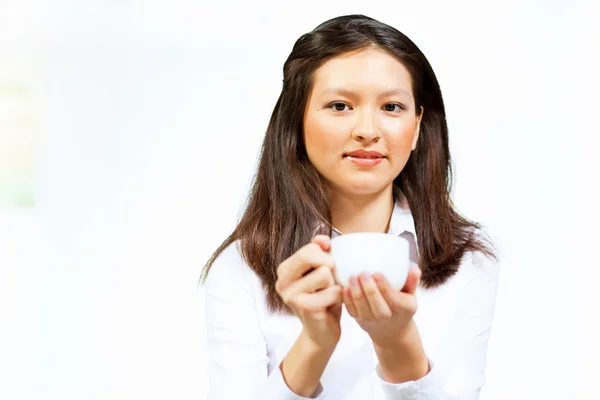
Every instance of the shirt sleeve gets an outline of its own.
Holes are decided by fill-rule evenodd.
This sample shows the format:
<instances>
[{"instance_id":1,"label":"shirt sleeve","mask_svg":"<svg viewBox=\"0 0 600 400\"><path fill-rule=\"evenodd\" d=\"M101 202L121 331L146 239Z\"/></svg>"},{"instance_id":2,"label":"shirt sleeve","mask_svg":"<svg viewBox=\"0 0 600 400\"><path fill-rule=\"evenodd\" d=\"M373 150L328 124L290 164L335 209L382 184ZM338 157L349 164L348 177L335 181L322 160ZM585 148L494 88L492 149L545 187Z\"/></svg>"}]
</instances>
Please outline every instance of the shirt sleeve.
<instances>
[{"instance_id":1,"label":"shirt sleeve","mask_svg":"<svg viewBox=\"0 0 600 400\"><path fill-rule=\"evenodd\" d=\"M468 278L462 293L456 293L462 297L442 345L442 349L435 361L429 359L431 370L427 375L419 380L395 384L384 381L378 364L375 373L387 400L409 399L414 400L478 400L482 386L485 382L485 370L487 347L491 331L497 293L499 265L480 253L472 253L466 258L464 267L469 268Z\"/></svg>"},{"instance_id":2,"label":"shirt sleeve","mask_svg":"<svg viewBox=\"0 0 600 400\"><path fill-rule=\"evenodd\" d=\"M214 262L204 284L205 302L206 342L206 351L208 358L209 386L208 400L234 399L239 400L304 400L308 398L297 395L288 388L278 365L269 375L267 367L269 361L266 342L259 325L255 301L250 278L252 273L238 253L236 242L225 249ZM322 388L320 385L313 398L321 399Z\"/></svg>"}]
</instances>

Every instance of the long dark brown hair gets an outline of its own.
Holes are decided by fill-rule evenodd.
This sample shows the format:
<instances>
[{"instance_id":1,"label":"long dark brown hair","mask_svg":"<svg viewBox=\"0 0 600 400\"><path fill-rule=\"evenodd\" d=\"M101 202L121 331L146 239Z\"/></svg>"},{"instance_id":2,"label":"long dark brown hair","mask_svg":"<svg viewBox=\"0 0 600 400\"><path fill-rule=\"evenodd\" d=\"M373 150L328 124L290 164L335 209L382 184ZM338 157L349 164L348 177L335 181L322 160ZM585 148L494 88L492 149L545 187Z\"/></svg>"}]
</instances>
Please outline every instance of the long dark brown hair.
<instances>
[{"instance_id":1,"label":"long dark brown hair","mask_svg":"<svg viewBox=\"0 0 600 400\"><path fill-rule=\"evenodd\" d=\"M260 279L266 292L266 300L270 311L291 313L275 290L277 266L301 247L310 242L318 226L326 226L331 235L330 188L308 159L303 136L303 119L315 72L326 61L341 54L369 47L381 49L398 59L410 72L416 109L424 108L417 145L403 170L393 181L406 196L414 218L419 246L419 264L423 272L421 286L431 289L442 284L457 272L464 254L469 251L478 251L495 259L492 243L481 232L480 225L463 217L454 208L449 194L452 184L452 171L448 140L448 132L442 95L436 76L425 56L411 40L393 27L363 15L347 15L328 20L298 39L283 67L283 88L272 113L264 140L256 174L244 213L234 231L213 254L202 270L201 281L205 281L213 263L222 251L239 240L241 256Z\"/></svg>"}]
</instances>

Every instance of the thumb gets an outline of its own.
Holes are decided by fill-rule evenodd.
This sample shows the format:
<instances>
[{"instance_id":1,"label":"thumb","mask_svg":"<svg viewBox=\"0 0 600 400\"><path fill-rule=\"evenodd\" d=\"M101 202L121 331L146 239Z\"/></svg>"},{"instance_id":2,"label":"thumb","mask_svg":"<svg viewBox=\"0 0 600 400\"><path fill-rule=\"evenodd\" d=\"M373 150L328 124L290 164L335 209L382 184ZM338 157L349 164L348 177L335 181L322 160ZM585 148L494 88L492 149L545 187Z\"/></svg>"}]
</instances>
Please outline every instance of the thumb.
<instances>
[{"instance_id":1,"label":"thumb","mask_svg":"<svg viewBox=\"0 0 600 400\"><path fill-rule=\"evenodd\" d=\"M339 321L341 318L342 307L342 303L341 302L330 306L328 309L330 310L335 319Z\"/></svg>"},{"instance_id":2,"label":"thumb","mask_svg":"<svg viewBox=\"0 0 600 400\"><path fill-rule=\"evenodd\" d=\"M419 267L415 267L410 269L408 275L407 280L404 287L401 291L410 294L414 294L419 284L422 273Z\"/></svg>"},{"instance_id":3,"label":"thumb","mask_svg":"<svg viewBox=\"0 0 600 400\"><path fill-rule=\"evenodd\" d=\"M330 244L331 240L329 236L325 235L316 235L311 241L311 243L314 243L319 244L323 251L329 251L330 249Z\"/></svg>"}]
</instances>

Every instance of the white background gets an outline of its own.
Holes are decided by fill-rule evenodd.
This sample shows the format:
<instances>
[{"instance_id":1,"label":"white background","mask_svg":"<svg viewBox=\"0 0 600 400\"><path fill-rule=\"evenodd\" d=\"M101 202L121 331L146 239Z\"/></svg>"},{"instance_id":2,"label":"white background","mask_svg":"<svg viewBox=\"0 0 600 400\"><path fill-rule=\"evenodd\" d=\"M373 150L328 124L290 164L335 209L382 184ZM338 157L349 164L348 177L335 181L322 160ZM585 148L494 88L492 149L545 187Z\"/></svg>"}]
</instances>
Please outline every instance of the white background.
<instances>
[{"instance_id":1,"label":"white background","mask_svg":"<svg viewBox=\"0 0 600 400\"><path fill-rule=\"evenodd\" d=\"M488 353L488 379L481 399L593 399L597 380L600 330L594 322L600 298L596 285L598 278L599 171L600 15L593 1L507 1L285 2L117 0L78 1L0 0L0 61L14 57L28 58L40 69L39 98L41 140L36 208L0 212L0 399L203 399L207 392L202 293L195 287L202 265L233 228L246 195L268 119L281 88L282 66L296 39L330 17L360 12L397 27L417 43L436 71L446 103L456 178L453 198L463 214L482 223L496 239L502 253L502 276L494 329Z\"/></svg>"}]
</instances>

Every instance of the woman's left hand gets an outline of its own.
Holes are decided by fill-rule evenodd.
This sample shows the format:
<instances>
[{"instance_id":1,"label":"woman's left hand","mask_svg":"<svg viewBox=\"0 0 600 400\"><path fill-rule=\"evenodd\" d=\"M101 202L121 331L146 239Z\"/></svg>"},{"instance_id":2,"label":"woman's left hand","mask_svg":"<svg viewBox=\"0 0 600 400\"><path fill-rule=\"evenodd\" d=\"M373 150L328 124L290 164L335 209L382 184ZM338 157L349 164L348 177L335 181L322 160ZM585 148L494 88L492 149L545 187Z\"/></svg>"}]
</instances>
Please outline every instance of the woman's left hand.
<instances>
[{"instance_id":1,"label":"woman's left hand","mask_svg":"<svg viewBox=\"0 0 600 400\"><path fill-rule=\"evenodd\" d=\"M405 287L400 291L393 288L381 273L375 273L371 276L367 273L361 274L358 278L350 276L350 286L345 288L343 292L343 300L348 312L369 335L375 345L383 347L397 342L406 331L417 309L417 304L415 293L421 277L421 269L413 268L409 271Z\"/></svg>"}]
</instances>

